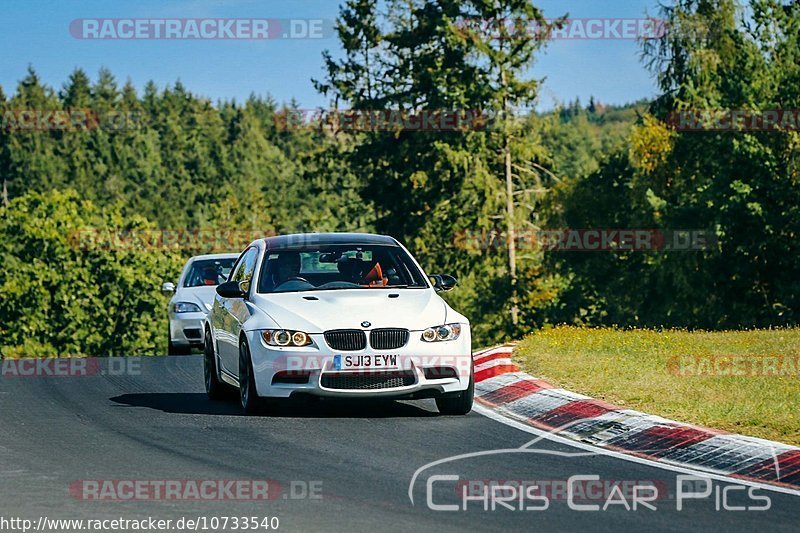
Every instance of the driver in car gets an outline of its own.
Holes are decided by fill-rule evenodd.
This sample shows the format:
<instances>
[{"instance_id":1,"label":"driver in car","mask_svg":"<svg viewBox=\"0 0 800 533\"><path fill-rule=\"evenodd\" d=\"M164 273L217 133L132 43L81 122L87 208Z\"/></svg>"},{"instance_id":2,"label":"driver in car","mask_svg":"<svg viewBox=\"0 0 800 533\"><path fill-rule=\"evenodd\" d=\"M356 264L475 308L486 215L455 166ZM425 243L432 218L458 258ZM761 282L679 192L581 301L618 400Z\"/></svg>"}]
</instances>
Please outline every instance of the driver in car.
<instances>
[{"instance_id":1,"label":"driver in car","mask_svg":"<svg viewBox=\"0 0 800 533\"><path fill-rule=\"evenodd\" d=\"M275 261L273 277L274 286L276 287L294 278L298 278L301 268L301 259L298 253L285 252L279 254L278 258Z\"/></svg>"},{"instance_id":2,"label":"driver in car","mask_svg":"<svg viewBox=\"0 0 800 533\"><path fill-rule=\"evenodd\" d=\"M202 272L203 284L208 286L211 285L218 285L220 282L220 274L217 265L208 265L204 267Z\"/></svg>"}]
</instances>

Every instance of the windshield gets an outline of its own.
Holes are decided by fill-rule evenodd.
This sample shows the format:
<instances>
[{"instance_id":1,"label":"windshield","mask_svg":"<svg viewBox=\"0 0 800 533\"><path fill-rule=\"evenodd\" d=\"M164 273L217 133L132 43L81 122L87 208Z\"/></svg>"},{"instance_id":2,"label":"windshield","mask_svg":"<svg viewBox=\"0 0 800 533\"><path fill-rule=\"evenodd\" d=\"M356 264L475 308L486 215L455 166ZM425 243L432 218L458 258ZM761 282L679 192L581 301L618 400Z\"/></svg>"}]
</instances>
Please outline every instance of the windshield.
<instances>
[{"instance_id":1,"label":"windshield","mask_svg":"<svg viewBox=\"0 0 800 533\"><path fill-rule=\"evenodd\" d=\"M403 288L424 288L428 286L423 275L405 251L401 248L394 246L344 245L327 245L302 249L280 250L269 252L263 264L258 289L260 293L292 292L317 290Z\"/></svg>"},{"instance_id":2,"label":"windshield","mask_svg":"<svg viewBox=\"0 0 800 533\"><path fill-rule=\"evenodd\" d=\"M193 261L184 282L184 287L215 286L225 282L236 259L237 258L224 258L220 259L215 259L199 260Z\"/></svg>"}]
</instances>

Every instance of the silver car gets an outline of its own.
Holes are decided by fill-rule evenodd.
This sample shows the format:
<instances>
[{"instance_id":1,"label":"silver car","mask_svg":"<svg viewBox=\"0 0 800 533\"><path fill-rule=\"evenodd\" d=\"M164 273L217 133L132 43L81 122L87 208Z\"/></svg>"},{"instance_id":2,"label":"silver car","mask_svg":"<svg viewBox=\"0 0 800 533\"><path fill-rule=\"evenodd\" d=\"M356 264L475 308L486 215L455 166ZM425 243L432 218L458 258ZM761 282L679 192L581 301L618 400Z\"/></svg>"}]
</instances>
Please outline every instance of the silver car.
<instances>
[{"instance_id":1,"label":"silver car","mask_svg":"<svg viewBox=\"0 0 800 533\"><path fill-rule=\"evenodd\" d=\"M162 284L162 293L171 295L168 310L169 323L168 350L169 355L185 355L190 353L192 347L203 348L203 323L216 295L215 289L221 283L226 281L231 269L239 254L235 253L194 256L187 262L176 285L170 282Z\"/></svg>"}]
</instances>

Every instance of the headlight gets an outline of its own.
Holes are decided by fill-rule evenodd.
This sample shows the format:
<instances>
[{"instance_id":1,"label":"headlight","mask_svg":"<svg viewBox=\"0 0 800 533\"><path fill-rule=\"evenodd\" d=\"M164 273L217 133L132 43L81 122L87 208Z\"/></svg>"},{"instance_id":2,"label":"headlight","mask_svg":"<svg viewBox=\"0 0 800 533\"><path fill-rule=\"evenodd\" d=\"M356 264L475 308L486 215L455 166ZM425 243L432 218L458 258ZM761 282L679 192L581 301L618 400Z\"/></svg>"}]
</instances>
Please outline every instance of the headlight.
<instances>
[{"instance_id":1,"label":"headlight","mask_svg":"<svg viewBox=\"0 0 800 533\"><path fill-rule=\"evenodd\" d=\"M447 324L445 325L431 327L424 330L422 334L421 339L426 342L434 342L456 340L459 336L461 332L461 324Z\"/></svg>"},{"instance_id":2,"label":"headlight","mask_svg":"<svg viewBox=\"0 0 800 533\"><path fill-rule=\"evenodd\" d=\"M262 331L261 335L263 340L267 345L274 346L306 346L313 343L307 333L301 331L285 330L282 329L278 330L271 329Z\"/></svg>"},{"instance_id":3,"label":"headlight","mask_svg":"<svg viewBox=\"0 0 800 533\"><path fill-rule=\"evenodd\" d=\"M173 304L173 313L180 313L201 312L201 308L197 305L193 303L185 302L178 302Z\"/></svg>"}]
</instances>

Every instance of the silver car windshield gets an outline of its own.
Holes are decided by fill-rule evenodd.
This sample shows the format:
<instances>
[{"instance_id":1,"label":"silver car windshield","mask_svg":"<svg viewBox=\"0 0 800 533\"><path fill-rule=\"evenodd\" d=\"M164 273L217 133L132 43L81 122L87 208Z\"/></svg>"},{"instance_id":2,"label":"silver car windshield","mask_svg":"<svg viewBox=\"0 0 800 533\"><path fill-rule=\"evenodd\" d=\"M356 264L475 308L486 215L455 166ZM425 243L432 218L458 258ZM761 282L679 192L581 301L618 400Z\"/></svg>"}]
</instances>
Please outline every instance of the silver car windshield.
<instances>
[{"instance_id":1,"label":"silver car windshield","mask_svg":"<svg viewBox=\"0 0 800 533\"><path fill-rule=\"evenodd\" d=\"M266 259L263 263L258 288L258 293L272 293L348 289L427 288L428 285L422 273L403 249L395 246L345 245L328 245L317 247L268 251Z\"/></svg>"},{"instance_id":2,"label":"silver car windshield","mask_svg":"<svg viewBox=\"0 0 800 533\"><path fill-rule=\"evenodd\" d=\"M237 258L229 258L225 259L219 259L199 260L193 261L189 271L184 282L184 287L213 286L219 285L226 280L234 263Z\"/></svg>"}]
</instances>

